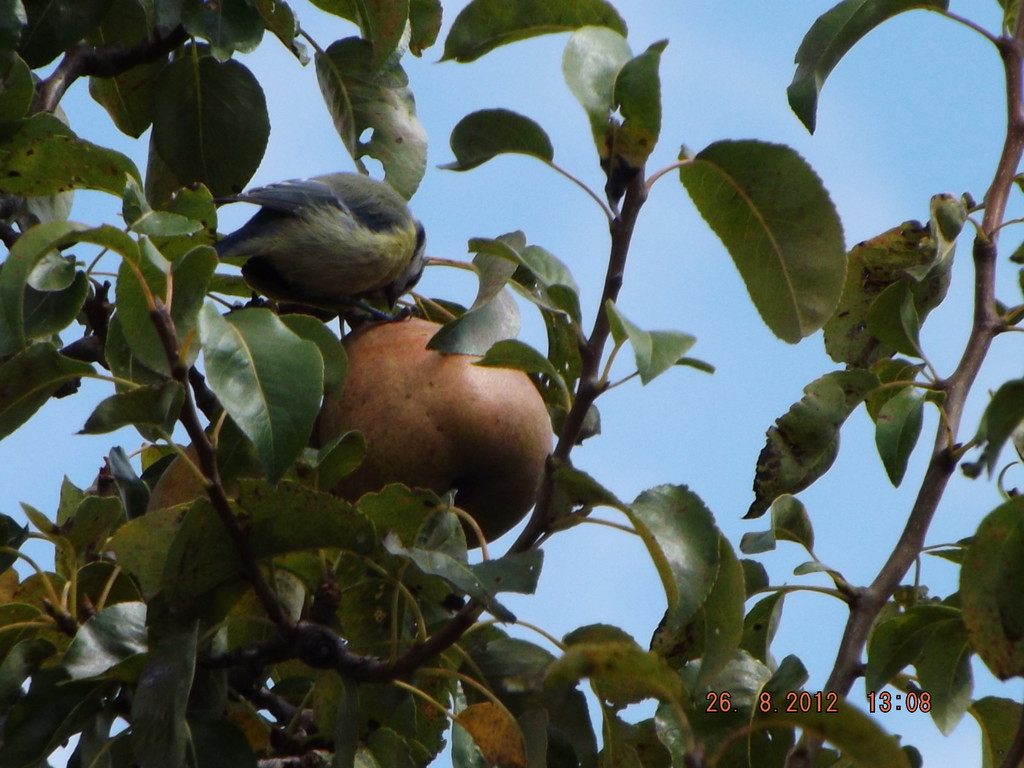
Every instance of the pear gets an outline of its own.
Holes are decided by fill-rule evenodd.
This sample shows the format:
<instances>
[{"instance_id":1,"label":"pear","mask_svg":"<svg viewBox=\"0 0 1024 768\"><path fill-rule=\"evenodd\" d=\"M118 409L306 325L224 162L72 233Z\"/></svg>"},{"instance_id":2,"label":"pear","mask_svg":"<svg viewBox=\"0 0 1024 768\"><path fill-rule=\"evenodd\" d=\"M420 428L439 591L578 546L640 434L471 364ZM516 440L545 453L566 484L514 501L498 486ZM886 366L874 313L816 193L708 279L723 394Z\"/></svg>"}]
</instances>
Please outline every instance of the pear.
<instances>
[{"instance_id":1,"label":"pear","mask_svg":"<svg viewBox=\"0 0 1024 768\"><path fill-rule=\"evenodd\" d=\"M349 364L341 398L325 400L315 432L321 445L351 429L363 432L368 447L364 462L336 485L332 492L351 501L393 482L432 490L440 494L455 490L454 504L472 516L489 542L509 530L532 508L545 463L552 448L552 427L543 399L527 375L517 370L475 366L478 356L440 353L425 346L441 326L416 318L365 326L344 339ZM477 543L472 535L467 535L471 547Z\"/></svg>"}]
</instances>

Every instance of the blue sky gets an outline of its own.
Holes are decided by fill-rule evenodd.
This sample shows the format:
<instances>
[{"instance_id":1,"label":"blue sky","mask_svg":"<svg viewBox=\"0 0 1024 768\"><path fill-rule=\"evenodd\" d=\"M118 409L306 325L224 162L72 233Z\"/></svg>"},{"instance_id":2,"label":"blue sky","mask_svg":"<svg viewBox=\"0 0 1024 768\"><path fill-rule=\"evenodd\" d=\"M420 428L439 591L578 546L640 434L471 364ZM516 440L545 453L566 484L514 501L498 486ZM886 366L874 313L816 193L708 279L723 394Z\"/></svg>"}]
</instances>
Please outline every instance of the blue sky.
<instances>
[{"instance_id":1,"label":"blue sky","mask_svg":"<svg viewBox=\"0 0 1024 768\"><path fill-rule=\"evenodd\" d=\"M910 218L925 218L932 193L969 191L981 200L998 157L1005 115L1000 61L992 45L958 24L923 11L910 12L875 31L839 64L822 91L816 135L810 136L789 109L785 94L802 34L830 2L635 0L618 3L635 54L662 37L670 39L661 64L664 110L661 144L648 166L649 173L673 160L681 143L697 150L720 138L752 138L788 144L803 154L821 176L843 221L848 246ZM762 325L726 252L700 219L673 174L658 182L638 224L619 307L645 329L679 328L698 337L692 354L717 366L713 377L686 368L669 372L645 388L630 382L600 399L604 433L575 452L574 461L626 500L660 483L685 483L700 494L735 547L745 532L763 530L766 522L740 520L750 502L753 468L768 426L796 400L805 384L836 367L824 353L819 334L793 347L778 340ZM543 124L554 142L556 161L596 188L602 185L586 120L561 78L560 62L567 35L556 35L515 44L468 65L437 63L439 49L405 62L430 143L427 175L411 206L427 227L429 254L464 259L467 239L518 230L568 263L581 287L584 312L592 319L602 279L608 239L603 217L590 199L538 162L521 156L503 157L464 175L435 168L452 159L446 138L460 117L476 109L506 106ZM644 644L664 611L664 598L649 560L635 538L596 526L581 526L550 541L538 595L506 601L520 617L558 635L593 621L619 624ZM871 579L896 539L920 479L936 416L931 412L902 488L893 490L876 455L870 422L860 411L844 427L842 450L832 472L801 496L813 519L819 556L857 584ZM0 444L5 493L0 511L18 516L20 500L53 514L62 476L87 487L112 445L133 449L141 442L132 431L97 437L73 436L107 388L87 384L78 396L49 403L34 421ZM272 126L270 145L253 184L351 168L319 96L312 67L303 68L273 40L267 39L256 54L240 57L258 76L267 94ZM829 672L845 613L835 600L811 594L789 596L774 655L798 654L812 673L807 690L818 690ZM949 372L959 356L971 313L969 242L960 246L951 295L924 326L924 349L940 372ZM926 715L889 714L880 722L922 750L926 765L971 765L979 762L978 728L968 716L948 739L941 736ZM992 483L957 477L941 507L927 543L955 540L969 534L1000 500ZM123 149L143 167L146 142L131 142L113 131L104 113L91 104L83 81L64 100L74 128L84 137ZM1021 373L1016 337L997 339L965 421L964 438L973 433L986 391ZM462 272L429 269L419 290L426 295L469 301L475 288ZM321 45L354 33L351 27L299 2L293 3L306 28ZM805 559L795 545L760 556L775 583L823 583L814 577L794 577L791 569ZM82 194L72 217L92 223L117 222L118 203L109 197ZM951 1L951 10L995 30L1001 10L996 0ZM929 557L921 580L943 596L955 589L956 569ZM989 692L1021 700L1022 683L999 686L976 664L976 698ZM1019 302L1015 270L1003 269L1000 296ZM544 347L539 324L525 307L523 338ZM1007 253L1021 241L1020 228L1009 228L1001 245ZM235 210L221 217L225 232L240 223L247 212ZM620 355L617 371L628 374L628 355ZM445 9L447 27L462 2ZM1010 215L1021 215L1018 195Z\"/></svg>"}]
</instances>

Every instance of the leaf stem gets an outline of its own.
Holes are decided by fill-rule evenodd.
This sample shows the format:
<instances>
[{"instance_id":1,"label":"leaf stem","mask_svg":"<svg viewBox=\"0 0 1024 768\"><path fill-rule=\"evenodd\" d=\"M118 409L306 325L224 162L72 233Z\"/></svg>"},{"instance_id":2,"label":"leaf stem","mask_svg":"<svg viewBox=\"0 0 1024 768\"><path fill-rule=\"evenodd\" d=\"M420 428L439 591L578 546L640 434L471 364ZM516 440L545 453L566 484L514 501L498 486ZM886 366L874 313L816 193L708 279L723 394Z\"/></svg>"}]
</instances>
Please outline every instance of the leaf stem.
<instances>
[{"instance_id":1,"label":"leaf stem","mask_svg":"<svg viewBox=\"0 0 1024 768\"><path fill-rule=\"evenodd\" d=\"M950 20L960 24L975 32L990 42L998 47L1000 43L999 38L987 30L971 20L950 11L934 9L934 12Z\"/></svg>"},{"instance_id":2,"label":"leaf stem","mask_svg":"<svg viewBox=\"0 0 1024 768\"><path fill-rule=\"evenodd\" d=\"M614 215L612 211L601 197L582 181L575 176L552 161L546 161L546 164L558 173L573 183L581 189L598 204L610 224L614 219Z\"/></svg>"},{"instance_id":3,"label":"leaf stem","mask_svg":"<svg viewBox=\"0 0 1024 768\"><path fill-rule=\"evenodd\" d=\"M783 594L787 594L799 592L812 592L837 598L847 603L851 601L849 595L838 589L809 585L770 585L757 590L749 596L752 596L766 593Z\"/></svg>"}]
</instances>

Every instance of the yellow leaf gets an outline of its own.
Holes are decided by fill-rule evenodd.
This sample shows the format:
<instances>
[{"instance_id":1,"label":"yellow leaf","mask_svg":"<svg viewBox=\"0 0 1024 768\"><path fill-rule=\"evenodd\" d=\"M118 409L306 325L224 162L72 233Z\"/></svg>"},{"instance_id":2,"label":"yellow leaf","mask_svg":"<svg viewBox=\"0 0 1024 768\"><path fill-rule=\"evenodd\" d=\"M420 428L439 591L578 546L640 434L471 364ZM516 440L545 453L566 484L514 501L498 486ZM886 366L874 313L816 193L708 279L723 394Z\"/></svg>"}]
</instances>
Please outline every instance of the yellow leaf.
<instances>
[{"instance_id":1,"label":"yellow leaf","mask_svg":"<svg viewBox=\"0 0 1024 768\"><path fill-rule=\"evenodd\" d=\"M481 751L488 765L498 768L525 768L525 755L522 734L517 723L509 717L507 713L493 703L486 702L470 705L457 716L457 721L471 736Z\"/></svg>"},{"instance_id":2,"label":"yellow leaf","mask_svg":"<svg viewBox=\"0 0 1024 768\"><path fill-rule=\"evenodd\" d=\"M260 752L269 748L269 729L265 721L251 707L245 705L241 706L229 706L227 713L227 718L242 731L251 748L255 751Z\"/></svg>"},{"instance_id":3,"label":"yellow leaf","mask_svg":"<svg viewBox=\"0 0 1024 768\"><path fill-rule=\"evenodd\" d=\"M13 602L15 594L19 584L17 572L13 568L9 568L0 575L0 605Z\"/></svg>"}]
</instances>

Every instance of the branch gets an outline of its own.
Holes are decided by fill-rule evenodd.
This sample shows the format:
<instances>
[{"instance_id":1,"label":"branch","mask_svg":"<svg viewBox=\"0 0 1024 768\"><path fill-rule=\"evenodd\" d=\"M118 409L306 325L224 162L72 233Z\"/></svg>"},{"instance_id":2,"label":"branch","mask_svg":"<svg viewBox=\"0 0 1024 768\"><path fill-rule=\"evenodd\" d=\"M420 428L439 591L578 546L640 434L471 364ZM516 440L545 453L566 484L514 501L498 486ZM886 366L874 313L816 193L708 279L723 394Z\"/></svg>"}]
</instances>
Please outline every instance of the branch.
<instances>
[{"instance_id":1,"label":"branch","mask_svg":"<svg viewBox=\"0 0 1024 768\"><path fill-rule=\"evenodd\" d=\"M1022 106L1022 54L1020 40L1024 39L1024 14L1020 14L1014 39L999 39L998 46L1004 64L1008 112L1007 132L999 162L987 194L984 220L974 242L973 254L975 281L972 329L960 361L951 376L939 385L945 393L944 416L937 428L931 458L902 534L889 557L870 586L851 602L851 609L834 665L824 689L847 696L856 678L862 673L861 658L876 618L922 550L927 532L949 481L957 466L956 443L965 403L994 337L1004 329L1005 322L998 312L995 295L996 242L1016 173L1024 153L1024 110ZM812 739L809 746L812 757L821 742Z\"/></svg>"},{"instance_id":2,"label":"branch","mask_svg":"<svg viewBox=\"0 0 1024 768\"><path fill-rule=\"evenodd\" d=\"M221 479L216 459L216 452L199 418L189 381L187 368L180 360L180 354L173 323L169 310L159 299L154 299L155 306L150 315L164 348L171 370L173 378L181 384L185 392L185 400L179 419L186 430L197 456L199 466L206 481L204 489L225 529L234 543L249 582L271 620L283 631L291 628L292 624L249 549L246 535L235 517Z\"/></svg>"},{"instance_id":3,"label":"branch","mask_svg":"<svg viewBox=\"0 0 1024 768\"><path fill-rule=\"evenodd\" d=\"M599 367L610 332L610 326L605 308L606 302L616 300L621 288L631 239L639 213L646 200L647 191L642 174L638 171L627 190L621 214L610 222L611 246L604 287L590 336L580 344L582 368L575 399L566 419L551 457L554 461L548 462L532 515L520 535L510 548L509 552L523 552L532 548L547 531L552 522L549 518L554 489L553 466L568 459L573 448L578 442L589 410L603 390L599 385Z\"/></svg>"},{"instance_id":4,"label":"branch","mask_svg":"<svg viewBox=\"0 0 1024 768\"><path fill-rule=\"evenodd\" d=\"M67 90L75 80L83 76L90 76L107 78L114 77L140 65L160 60L188 39L188 35L180 25L163 36L155 32L151 38L144 40L133 46L114 44L102 46L92 46L82 42L69 49L60 63L49 77L38 84L31 112L53 112Z\"/></svg>"}]
</instances>

